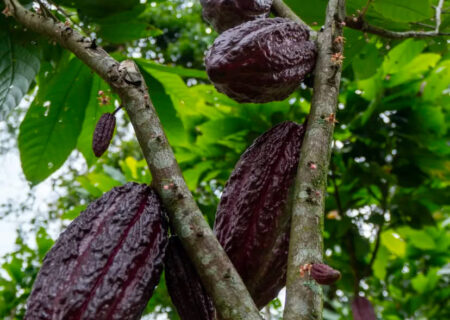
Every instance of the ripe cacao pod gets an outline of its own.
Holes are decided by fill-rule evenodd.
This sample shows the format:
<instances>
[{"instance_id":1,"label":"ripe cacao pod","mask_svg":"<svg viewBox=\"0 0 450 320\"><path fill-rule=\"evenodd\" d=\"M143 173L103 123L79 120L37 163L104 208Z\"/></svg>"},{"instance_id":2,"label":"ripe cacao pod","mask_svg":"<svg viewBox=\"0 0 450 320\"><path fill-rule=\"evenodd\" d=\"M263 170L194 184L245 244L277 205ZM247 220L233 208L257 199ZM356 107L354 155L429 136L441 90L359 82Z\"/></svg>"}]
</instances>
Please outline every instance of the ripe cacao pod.
<instances>
[{"instance_id":1,"label":"ripe cacao pod","mask_svg":"<svg viewBox=\"0 0 450 320\"><path fill-rule=\"evenodd\" d=\"M377 319L372 305L369 300L363 297L358 296L353 300L352 305L352 309L353 319L356 320L375 320Z\"/></svg>"},{"instance_id":2,"label":"ripe cacao pod","mask_svg":"<svg viewBox=\"0 0 450 320\"><path fill-rule=\"evenodd\" d=\"M108 148L110 144L114 131L116 123L116 120L114 115L110 113L104 113L100 118L97 123L93 136L93 141L92 143L93 151L96 157L100 157Z\"/></svg>"},{"instance_id":3,"label":"ripe cacao pod","mask_svg":"<svg viewBox=\"0 0 450 320\"><path fill-rule=\"evenodd\" d=\"M172 301L176 308L181 320L215 320L215 311L213 303L211 299L207 294L195 269L189 258L185 252L179 239L174 236L170 238L165 261L165 276L167 288Z\"/></svg>"},{"instance_id":4,"label":"ripe cacao pod","mask_svg":"<svg viewBox=\"0 0 450 320\"><path fill-rule=\"evenodd\" d=\"M273 0L200 0L203 10L203 18L212 25L216 31L220 33L228 29L241 24L245 22L261 18L267 18L270 12Z\"/></svg>"},{"instance_id":5,"label":"ripe cacao pod","mask_svg":"<svg viewBox=\"0 0 450 320\"><path fill-rule=\"evenodd\" d=\"M334 269L329 266L325 264L313 264L310 273L312 278L318 283L324 285L329 285L333 284L338 281L341 277L341 275L339 271Z\"/></svg>"},{"instance_id":6,"label":"ripe cacao pod","mask_svg":"<svg viewBox=\"0 0 450 320\"><path fill-rule=\"evenodd\" d=\"M288 198L289 189L293 182L296 172L299 159L299 154L305 130L303 125L299 125L293 122L284 122L274 127L256 139L252 145L245 151L236 165L225 187L217 210L214 231L218 239L246 285L257 306L261 308L277 296L280 289L285 286L289 237L290 215L285 208Z\"/></svg>"},{"instance_id":7,"label":"ripe cacao pod","mask_svg":"<svg viewBox=\"0 0 450 320\"><path fill-rule=\"evenodd\" d=\"M285 99L297 89L304 77L313 70L316 58L316 48L314 42L309 41L309 31L304 27L287 19L279 18L272 19L261 19L248 22L228 30L221 34L215 41L211 49L207 52L205 60L206 70L211 81L218 91L239 102L246 102L261 103Z\"/></svg>"},{"instance_id":8,"label":"ripe cacao pod","mask_svg":"<svg viewBox=\"0 0 450 320\"><path fill-rule=\"evenodd\" d=\"M157 194L149 186L129 183L123 186L114 188L92 203L65 230L48 253L38 274L28 301L25 319L82 320L139 319L159 280L163 267L163 261L167 243L167 227L163 217L164 212Z\"/></svg>"}]
</instances>

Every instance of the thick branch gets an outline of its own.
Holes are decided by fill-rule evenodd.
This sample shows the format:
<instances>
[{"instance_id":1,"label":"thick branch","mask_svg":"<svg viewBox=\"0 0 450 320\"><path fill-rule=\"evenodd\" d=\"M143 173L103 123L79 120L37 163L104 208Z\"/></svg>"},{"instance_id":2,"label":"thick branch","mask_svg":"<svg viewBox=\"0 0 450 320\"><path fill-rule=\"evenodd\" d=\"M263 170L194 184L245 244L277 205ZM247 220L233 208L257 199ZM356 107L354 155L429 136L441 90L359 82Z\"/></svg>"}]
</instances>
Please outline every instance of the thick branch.
<instances>
[{"instance_id":1,"label":"thick branch","mask_svg":"<svg viewBox=\"0 0 450 320\"><path fill-rule=\"evenodd\" d=\"M284 315L284 320L322 319L322 291L320 286L307 278L300 278L299 273L300 266L309 263L322 262L323 240L322 235L323 225L324 201L328 169L331 152L331 145L334 128L336 108L338 100L341 73L342 53L342 28L345 15L345 0L330 0L328 4L324 30L319 33L317 42L318 48L318 57L315 72L314 94L308 119L308 125L302 148L296 180L294 206L293 205L287 278L287 297Z\"/></svg>"},{"instance_id":2,"label":"thick branch","mask_svg":"<svg viewBox=\"0 0 450 320\"><path fill-rule=\"evenodd\" d=\"M208 292L213 298L215 305L223 320L228 319L238 320L249 319L261 319L258 311L241 279L218 242L202 215L186 185L171 148L164 133L159 119L148 95L148 91L142 76L134 62L129 59L121 63L116 61L92 41L82 36L75 30L63 24L24 9L16 0L4 0L7 7L7 12L29 29L47 36L72 52L94 71L100 75L119 95L125 108L129 115L153 178L153 185L160 195L169 215L171 223L175 230L182 240L184 246L201 277Z\"/></svg>"}]
</instances>

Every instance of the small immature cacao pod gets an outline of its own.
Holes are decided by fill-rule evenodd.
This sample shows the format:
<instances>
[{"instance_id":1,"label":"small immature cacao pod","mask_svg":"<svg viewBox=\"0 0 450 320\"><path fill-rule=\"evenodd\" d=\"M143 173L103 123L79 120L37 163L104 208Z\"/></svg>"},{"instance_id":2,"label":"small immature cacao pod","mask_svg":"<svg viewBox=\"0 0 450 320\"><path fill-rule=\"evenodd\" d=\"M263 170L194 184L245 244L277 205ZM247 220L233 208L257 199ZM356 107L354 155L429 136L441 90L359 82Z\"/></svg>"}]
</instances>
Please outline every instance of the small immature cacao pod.
<instances>
[{"instance_id":1,"label":"small immature cacao pod","mask_svg":"<svg viewBox=\"0 0 450 320\"><path fill-rule=\"evenodd\" d=\"M205 60L206 70L211 81L218 91L239 102L246 102L261 103L285 99L297 89L306 75L313 71L316 58L316 48L314 42L309 41L309 31L304 27L287 19L279 18L272 19L261 19L248 22L228 30L221 34L215 41L211 49L207 52Z\"/></svg>"},{"instance_id":2,"label":"small immature cacao pod","mask_svg":"<svg viewBox=\"0 0 450 320\"><path fill-rule=\"evenodd\" d=\"M299 159L299 154L305 130L303 125L299 125L293 122L284 122L274 127L256 139L252 145L245 151L236 165L226 185L217 210L214 231L218 239L246 285L257 306L261 308L277 296L280 289L285 286L289 237L290 213L285 208L288 198L289 191L294 179Z\"/></svg>"},{"instance_id":3,"label":"small immature cacao pod","mask_svg":"<svg viewBox=\"0 0 450 320\"><path fill-rule=\"evenodd\" d=\"M200 0L203 10L203 18L212 25L216 31L220 33L228 29L249 21L261 18L267 18L270 12L273 0Z\"/></svg>"},{"instance_id":4,"label":"small immature cacao pod","mask_svg":"<svg viewBox=\"0 0 450 320\"><path fill-rule=\"evenodd\" d=\"M93 140L92 145L93 151L96 157L100 157L108 148L110 144L114 131L116 123L116 120L114 115L110 113L104 113L100 118L97 123L93 136Z\"/></svg>"},{"instance_id":5,"label":"small immature cacao pod","mask_svg":"<svg viewBox=\"0 0 450 320\"><path fill-rule=\"evenodd\" d=\"M375 320L377 319L372 305L369 300L363 297L358 296L353 300L352 305L352 309L353 319L356 320Z\"/></svg>"},{"instance_id":6,"label":"small immature cacao pod","mask_svg":"<svg viewBox=\"0 0 450 320\"><path fill-rule=\"evenodd\" d=\"M40 319L65 320L130 320L139 319L159 280L163 267L163 261L167 243L167 227L163 216L164 212L157 194L149 186L129 183L123 186L114 188L92 203L64 231L46 256L28 299L25 319L34 320Z\"/></svg>"},{"instance_id":7,"label":"small immature cacao pod","mask_svg":"<svg viewBox=\"0 0 450 320\"><path fill-rule=\"evenodd\" d=\"M185 251L178 237L174 236L170 238L165 261L165 276L167 288L172 301L176 308L181 320L215 320L215 311L213 303L211 299L207 294L201 282L200 278Z\"/></svg>"},{"instance_id":8,"label":"small immature cacao pod","mask_svg":"<svg viewBox=\"0 0 450 320\"><path fill-rule=\"evenodd\" d=\"M341 273L337 270L336 270L325 264L313 264L310 273L312 278L318 283L324 285L329 285L333 284L338 281L341 277Z\"/></svg>"}]
</instances>

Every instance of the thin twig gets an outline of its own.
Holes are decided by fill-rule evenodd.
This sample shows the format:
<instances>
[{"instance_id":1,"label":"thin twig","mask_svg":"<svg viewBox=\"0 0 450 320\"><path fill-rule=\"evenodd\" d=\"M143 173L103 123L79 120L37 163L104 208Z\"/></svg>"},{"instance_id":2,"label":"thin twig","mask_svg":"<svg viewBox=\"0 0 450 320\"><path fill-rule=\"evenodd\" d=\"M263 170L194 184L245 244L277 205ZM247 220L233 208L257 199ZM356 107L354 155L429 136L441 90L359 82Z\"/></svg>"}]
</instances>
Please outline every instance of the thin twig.
<instances>
[{"instance_id":1,"label":"thin twig","mask_svg":"<svg viewBox=\"0 0 450 320\"><path fill-rule=\"evenodd\" d=\"M85 35L89 35L90 33L91 32L80 25L72 19L72 15L70 14L53 1L49 0L46 0L57 9L56 10L59 12L75 26L79 28L79 30L83 31Z\"/></svg>"},{"instance_id":2,"label":"thin twig","mask_svg":"<svg viewBox=\"0 0 450 320\"><path fill-rule=\"evenodd\" d=\"M309 30L311 39L315 39L316 37L316 32L295 13L290 7L283 2L283 0L273 0L272 8L278 16L286 18L291 20L306 27Z\"/></svg>"},{"instance_id":3,"label":"thin twig","mask_svg":"<svg viewBox=\"0 0 450 320\"><path fill-rule=\"evenodd\" d=\"M450 33L446 33L440 32L441 18L442 8L445 0L440 0L438 6L435 7L435 17L436 23L433 31L408 31L400 32L387 30L376 26L370 25L362 16L356 17L346 17L345 20L346 26L350 28L377 35L387 38L392 39L420 38L424 38L442 36L449 36Z\"/></svg>"},{"instance_id":4,"label":"thin twig","mask_svg":"<svg viewBox=\"0 0 450 320\"><path fill-rule=\"evenodd\" d=\"M368 264L364 273L366 276L369 275L373 265L377 256L378 251L380 246L382 229L383 229L383 224L379 225L376 236L375 245L371 258Z\"/></svg>"},{"instance_id":5,"label":"thin twig","mask_svg":"<svg viewBox=\"0 0 450 320\"><path fill-rule=\"evenodd\" d=\"M441 23L441 14L444 3L444 0L440 0L438 5L435 9L435 17L436 25L435 32L438 33L439 33L439 31Z\"/></svg>"},{"instance_id":6,"label":"thin twig","mask_svg":"<svg viewBox=\"0 0 450 320\"><path fill-rule=\"evenodd\" d=\"M365 7L364 7L359 16L363 19L366 14L370 6L370 4L374 1L372 0L368 0Z\"/></svg>"}]
</instances>

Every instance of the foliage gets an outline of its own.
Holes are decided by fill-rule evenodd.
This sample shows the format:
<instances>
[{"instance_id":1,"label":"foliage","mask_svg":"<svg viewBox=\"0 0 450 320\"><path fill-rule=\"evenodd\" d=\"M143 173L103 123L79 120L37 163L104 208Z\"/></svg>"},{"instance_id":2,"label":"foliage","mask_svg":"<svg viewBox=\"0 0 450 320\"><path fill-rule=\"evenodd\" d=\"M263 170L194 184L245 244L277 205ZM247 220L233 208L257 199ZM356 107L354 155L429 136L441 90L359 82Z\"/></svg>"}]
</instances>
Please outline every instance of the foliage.
<instances>
[{"instance_id":1,"label":"foliage","mask_svg":"<svg viewBox=\"0 0 450 320\"><path fill-rule=\"evenodd\" d=\"M324 236L326 263L341 271L343 278L336 285L325 289L326 297L324 318L329 319L349 319L351 299L358 294L367 296L381 319L444 319L449 318L450 208L450 136L448 128L450 117L450 56L447 39L440 37L422 39L388 40L346 28L345 61L329 179ZM15 251L3 257L0 275L0 318L22 319L26 298L43 257L53 242L45 229L56 222L61 229L93 200L113 187L129 181L149 183L151 178L124 111L118 113L118 128L110 150L97 161L91 150L92 131L98 118L118 106L117 98L100 78L94 75L74 57L46 40L21 29L12 19L0 16L0 57L0 81L0 120L9 114L8 120L19 132L17 139L24 173L30 183L37 184L52 177L62 196L51 205L45 219L32 219L32 235L18 234ZM239 104L218 93L208 81L203 66L204 51L217 35L201 19L199 4L195 1L170 0L149 2L133 0L123 1L80 1L58 0L71 22L97 37L100 44L118 59L134 57L145 76L151 96L187 182L209 223L213 223L218 200L224 185L239 156L256 137L274 125L285 120L303 122L309 110L311 91L304 85L285 101L262 104ZM366 18L371 24L391 30L418 30L434 24L432 7L439 0L348 0L347 13L356 15L369 3ZM324 17L326 1L285 0L304 20L319 29ZM152 315L165 314L171 319L177 319L162 280L146 311ZM26 93L36 96L24 115L18 110L11 111ZM441 28L442 32L450 32L450 15L444 13ZM282 307L276 299L270 306L274 314ZM66 19L60 11L53 10L58 19ZM61 167L70 169L61 174L55 172ZM106 93L107 99L102 100L99 91Z\"/></svg>"}]
</instances>

